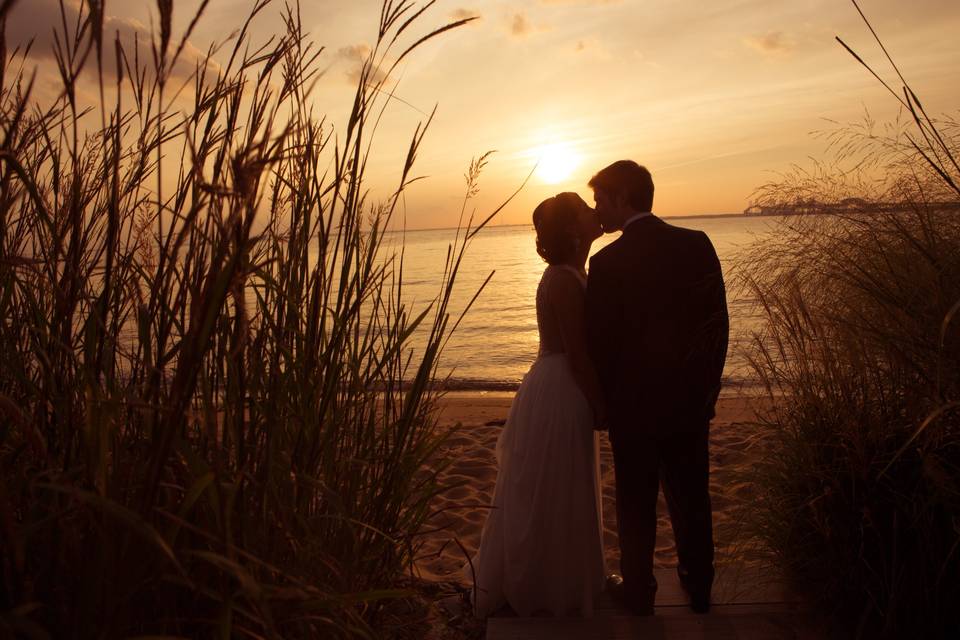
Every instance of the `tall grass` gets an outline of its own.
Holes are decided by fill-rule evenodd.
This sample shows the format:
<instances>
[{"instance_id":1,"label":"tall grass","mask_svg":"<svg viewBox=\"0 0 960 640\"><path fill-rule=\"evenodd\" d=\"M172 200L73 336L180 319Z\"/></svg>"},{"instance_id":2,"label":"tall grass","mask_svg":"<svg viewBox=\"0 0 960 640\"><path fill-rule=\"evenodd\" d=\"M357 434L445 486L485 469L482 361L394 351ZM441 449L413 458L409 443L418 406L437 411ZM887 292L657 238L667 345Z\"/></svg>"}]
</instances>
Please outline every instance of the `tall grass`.
<instances>
[{"instance_id":1,"label":"tall grass","mask_svg":"<svg viewBox=\"0 0 960 640\"><path fill-rule=\"evenodd\" d=\"M402 297L403 253L388 253L383 236L400 202L430 120L413 132L398 185L385 200L371 203L364 178L373 134L391 95L384 85L392 70L419 46L466 19L414 34L432 2L384 1L376 44L362 70L347 124L335 132L311 105L311 88L322 73L320 49L304 34L297 5L284 8L284 33L257 44L250 34L251 23L267 10L270 0L256 0L233 40L211 49L190 74L182 74L184 48L207 2L178 40L172 33L173 2L157 0L158 33L135 52L103 30L103 2L83 4L77 22L58 27L55 54L62 94L49 106L33 100L27 50L3 50L0 122L0 629L33 637L120 637L161 634L189 637L380 637L403 632L404 623L386 604L409 593L394 588L407 569L436 484L436 474L420 471L444 436L434 429L434 380L440 349L452 329L448 304L467 239L459 236L448 257L442 290L430 308L413 313ZM422 353L409 351L414 330L428 334ZM81 103L91 77L100 103ZM8 0L0 8L0 22L14 4Z\"/></svg>"},{"instance_id":2,"label":"tall grass","mask_svg":"<svg viewBox=\"0 0 960 640\"><path fill-rule=\"evenodd\" d=\"M832 201L856 197L835 215L787 219L769 241L743 255L738 275L766 314L766 329L757 335L750 352L755 371L765 383L772 407L758 420L765 443L754 480L759 494L748 515L756 539L799 586L856 638L955 637L960 631L960 350L960 168L960 136L955 122L930 119L905 81L902 93L894 93L903 104L908 120L880 129L871 121L831 133L832 162L808 171L796 171L758 191L765 202Z\"/></svg>"}]
</instances>

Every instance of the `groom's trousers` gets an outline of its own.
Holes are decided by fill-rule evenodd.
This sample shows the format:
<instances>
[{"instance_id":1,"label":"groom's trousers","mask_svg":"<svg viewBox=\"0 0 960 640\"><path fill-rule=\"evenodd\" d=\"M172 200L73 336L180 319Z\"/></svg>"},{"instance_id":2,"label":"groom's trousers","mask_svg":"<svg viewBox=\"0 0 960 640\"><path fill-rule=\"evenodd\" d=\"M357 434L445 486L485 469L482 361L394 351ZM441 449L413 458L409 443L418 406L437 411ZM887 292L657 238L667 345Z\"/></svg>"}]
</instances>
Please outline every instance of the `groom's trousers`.
<instances>
[{"instance_id":1,"label":"groom's trousers","mask_svg":"<svg viewBox=\"0 0 960 640\"><path fill-rule=\"evenodd\" d=\"M659 436L640 435L612 426L610 435L615 464L617 517L621 555L621 570L627 597L639 605L652 604L657 587L652 571L656 539L658 494L662 483L675 538L681 576L688 590L709 594L714 576L713 558L712 515L709 492L708 421L685 429L679 429L675 435Z\"/></svg>"}]
</instances>

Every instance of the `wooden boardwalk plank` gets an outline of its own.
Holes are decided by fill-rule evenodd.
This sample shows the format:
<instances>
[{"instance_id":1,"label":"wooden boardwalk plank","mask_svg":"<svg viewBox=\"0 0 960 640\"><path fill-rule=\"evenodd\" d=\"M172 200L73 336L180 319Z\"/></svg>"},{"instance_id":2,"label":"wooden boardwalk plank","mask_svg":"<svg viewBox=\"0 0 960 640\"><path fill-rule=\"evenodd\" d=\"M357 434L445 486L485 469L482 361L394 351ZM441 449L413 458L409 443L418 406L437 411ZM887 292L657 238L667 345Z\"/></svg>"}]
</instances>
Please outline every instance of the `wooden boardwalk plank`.
<instances>
[{"instance_id":1,"label":"wooden boardwalk plank","mask_svg":"<svg viewBox=\"0 0 960 640\"><path fill-rule=\"evenodd\" d=\"M714 585L711 612L706 615L693 614L687 605L687 599L674 570L658 570L655 574L659 585L654 617L634 617L607 596L598 601L593 618L493 617L487 621L487 640L553 640L616 640L636 638L692 640L702 638L722 640L771 640L775 639L818 640L825 637L799 599L774 576L756 570L730 566L719 570Z\"/></svg>"},{"instance_id":2,"label":"wooden boardwalk plank","mask_svg":"<svg viewBox=\"0 0 960 640\"><path fill-rule=\"evenodd\" d=\"M707 640L820 640L822 636L805 614L780 612L766 614L748 613L732 615L713 613L706 615L687 614L671 616L633 617L619 616L589 619L577 618L503 618L488 620L487 640L621 640L641 638L645 640Z\"/></svg>"},{"instance_id":3,"label":"wooden boardwalk plank","mask_svg":"<svg viewBox=\"0 0 960 640\"><path fill-rule=\"evenodd\" d=\"M758 569L735 566L729 566L718 569L712 591L712 602L716 604L731 604L761 602L798 602L799 598L787 589L780 578ZM658 584L656 605L687 605L687 599L675 570L662 569L654 571Z\"/></svg>"}]
</instances>

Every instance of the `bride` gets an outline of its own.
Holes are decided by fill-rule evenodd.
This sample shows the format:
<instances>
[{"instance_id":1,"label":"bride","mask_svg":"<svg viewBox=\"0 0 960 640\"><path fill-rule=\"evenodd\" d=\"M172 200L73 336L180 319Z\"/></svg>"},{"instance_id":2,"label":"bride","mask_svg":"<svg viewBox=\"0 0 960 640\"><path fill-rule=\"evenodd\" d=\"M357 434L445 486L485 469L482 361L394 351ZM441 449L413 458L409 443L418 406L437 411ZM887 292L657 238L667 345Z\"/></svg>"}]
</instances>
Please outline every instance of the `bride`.
<instances>
[{"instance_id":1,"label":"bride","mask_svg":"<svg viewBox=\"0 0 960 640\"><path fill-rule=\"evenodd\" d=\"M594 599L603 588L605 572L603 552L597 427L604 421L600 387L586 351L583 318L585 275L584 267L591 243L603 233L593 210L575 193L562 193L543 202L533 212L538 254L548 263L536 292L536 310L540 341L539 354L518 389L496 449L499 470L491 509L484 527L477 556L465 570L474 574L474 609L478 616L487 616L507 604L519 615L592 615Z\"/></svg>"}]
</instances>

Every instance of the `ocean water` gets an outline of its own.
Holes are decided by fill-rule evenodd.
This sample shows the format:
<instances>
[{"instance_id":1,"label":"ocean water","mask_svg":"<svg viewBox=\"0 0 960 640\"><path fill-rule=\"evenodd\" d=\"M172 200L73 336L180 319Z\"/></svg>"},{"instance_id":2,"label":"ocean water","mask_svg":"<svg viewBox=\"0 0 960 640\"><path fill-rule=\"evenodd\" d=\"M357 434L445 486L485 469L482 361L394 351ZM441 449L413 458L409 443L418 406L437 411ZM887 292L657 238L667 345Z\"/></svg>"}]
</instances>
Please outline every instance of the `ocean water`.
<instances>
[{"instance_id":1,"label":"ocean water","mask_svg":"<svg viewBox=\"0 0 960 640\"><path fill-rule=\"evenodd\" d=\"M488 227L473 238L460 269L450 310L455 319L491 273L492 277L446 346L441 358L440 375L450 374L451 389L511 389L517 385L536 357L538 344L535 310L535 291L546 263L535 252L535 235L532 225ZM406 231L404 266L404 299L415 309L421 309L438 295L448 249L455 237L455 230ZM739 251L773 232L776 218L736 216L666 219L673 224L704 231L713 242L725 274L729 273ZM732 287L728 286L728 307L731 318L731 344L724 374L727 389L736 389L750 383L751 375L743 355L743 346L753 330L758 328L759 318L752 314L750 301L738 298ZM607 234L594 243L591 254L613 241L620 234Z\"/></svg>"}]
</instances>

